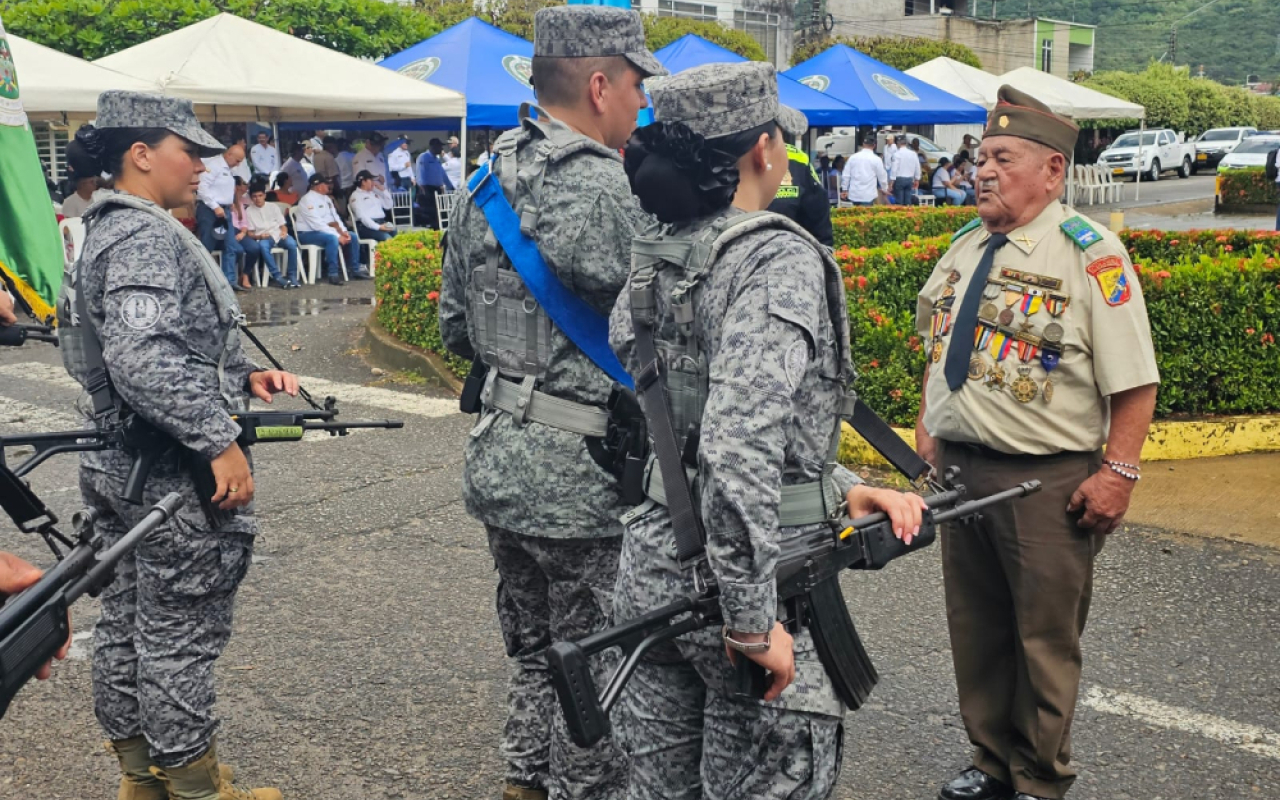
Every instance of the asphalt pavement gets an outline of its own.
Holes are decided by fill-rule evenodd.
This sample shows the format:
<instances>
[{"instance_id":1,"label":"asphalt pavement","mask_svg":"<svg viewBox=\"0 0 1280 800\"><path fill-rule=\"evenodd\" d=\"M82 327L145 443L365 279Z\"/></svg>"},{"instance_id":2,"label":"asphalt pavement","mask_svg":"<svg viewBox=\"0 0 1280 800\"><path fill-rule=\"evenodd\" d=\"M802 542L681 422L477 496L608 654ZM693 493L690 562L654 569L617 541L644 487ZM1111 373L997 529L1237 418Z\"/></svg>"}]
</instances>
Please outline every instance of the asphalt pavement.
<instances>
[{"instance_id":1,"label":"asphalt pavement","mask_svg":"<svg viewBox=\"0 0 1280 800\"><path fill-rule=\"evenodd\" d=\"M255 330L289 368L339 400L344 418L404 418L405 429L258 447L256 457L261 528L254 564L239 596L232 642L219 665L220 752L250 784L280 786L288 798L311 800L497 800L503 776L496 744L503 714L507 667L492 605L496 582L481 527L465 514L460 499L461 449L472 420L455 412L457 402L407 376L373 373L358 345L369 306L368 283L241 296ZM1131 526L1111 538L1100 560L1092 617L1085 638L1085 679L1075 727L1075 754L1082 775L1072 796L1084 800L1237 800L1280 797L1280 551L1264 546L1178 533L1179 515L1169 515L1168 530ZM931 800L938 784L966 764L968 748L956 707L936 547L877 573L850 575L845 581L849 605L883 678L868 706L847 718L840 800ZM0 724L0 800L113 798L116 772L92 714L87 635L99 611L90 600L74 607L75 650L50 681L26 687ZM0 353L0 433L54 429L74 424L71 388L51 346L32 345ZM78 507L75 458L64 456L35 471L32 485L64 520ZM41 542L3 525L0 545L42 565L51 561ZM1255 479L1251 494L1230 501L1266 504L1275 489ZM1206 491L1201 502L1208 510L1221 501Z\"/></svg>"}]
</instances>

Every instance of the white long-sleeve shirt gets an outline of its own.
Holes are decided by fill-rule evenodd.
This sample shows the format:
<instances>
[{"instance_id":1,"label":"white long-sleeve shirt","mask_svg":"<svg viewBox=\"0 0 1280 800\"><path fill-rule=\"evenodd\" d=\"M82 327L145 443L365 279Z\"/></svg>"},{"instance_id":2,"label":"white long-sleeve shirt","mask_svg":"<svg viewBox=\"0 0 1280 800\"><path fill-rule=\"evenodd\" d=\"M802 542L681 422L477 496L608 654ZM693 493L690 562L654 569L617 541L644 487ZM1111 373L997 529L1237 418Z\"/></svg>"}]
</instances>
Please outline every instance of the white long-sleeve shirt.
<instances>
[{"instance_id":1,"label":"white long-sleeve shirt","mask_svg":"<svg viewBox=\"0 0 1280 800\"><path fill-rule=\"evenodd\" d=\"M358 174L362 171L368 170L376 178L381 177L385 186L388 177L387 170L387 165L381 154L375 154L366 147L354 156L352 166L354 174Z\"/></svg>"},{"instance_id":2,"label":"white long-sleeve shirt","mask_svg":"<svg viewBox=\"0 0 1280 800\"><path fill-rule=\"evenodd\" d=\"M412 178L412 157L410 151L397 147L387 157L388 168L391 172L400 176L406 179Z\"/></svg>"},{"instance_id":3,"label":"white long-sleeve shirt","mask_svg":"<svg viewBox=\"0 0 1280 800\"><path fill-rule=\"evenodd\" d=\"M339 171L339 182L341 187L345 189L351 187L353 183L355 173L353 169L354 153L347 151L341 151L335 158Z\"/></svg>"},{"instance_id":4,"label":"white long-sleeve shirt","mask_svg":"<svg viewBox=\"0 0 1280 800\"><path fill-rule=\"evenodd\" d=\"M863 148L856 153L846 162L841 181L841 188L851 202L872 202L876 200L879 192L888 188L888 176L883 164L873 150Z\"/></svg>"},{"instance_id":5,"label":"white long-sleeve shirt","mask_svg":"<svg viewBox=\"0 0 1280 800\"><path fill-rule=\"evenodd\" d=\"M894 178L909 178L916 182L921 179L922 173L918 155L912 148L904 147L898 150L893 159L893 171Z\"/></svg>"},{"instance_id":6,"label":"white long-sleeve shirt","mask_svg":"<svg viewBox=\"0 0 1280 800\"><path fill-rule=\"evenodd\" d=\"M377 191L366 191L362 189L356 189L351 195L348 201L348 205L358 221L368 229L377 230L387 221L382 199Z\"/></svg>"},{"instance_id":7,"label":"white long-sleeve shirt","mask_svg":"<svg viewBox=\"0 0 1280 800\"><path fill-rule=\"evenodd\" d=\"M210 208L230 206L233 202L235 186L234 177L231 168L221 154L202 160L207 170L199 177L198 199Z\"/></svg>"},{"instance_id":8,"label":"white long-sleeve shirt","mask_svg":"<svg viewBox=\"0 0 1280 800\"><path fill-rule=\"evenodd\" d=\"M900 148L896 144L891 143L886 145L884 152L883 165L886 169L890 182L894 177L894 157Z\"/></svg>"},{"instance_id":9,"label":"white long-sleeve shirt","mask_svg":"<svg viewBox=\"0 0 1280 800\"><path fill-rule=\"evenodd\" d=\"M337 234L331 224L336 222L340 231L347 232L346 226L342 221L331 198L312 190L302 197L294 208L294 218L299 231L311 231Z\"/></svg>"},{"instance_id":10,"label":"white long-sleeve shirt","mask_svg":"<svg viewBox=\"0 0 1280 800\"><path fill-rule=\"evenodd\" d=\"M278 151L274 145L255 144L251 149L250 156L255 171L262 174L269 175L280 168L280 160Z\"/></svg>"}]
</instances>

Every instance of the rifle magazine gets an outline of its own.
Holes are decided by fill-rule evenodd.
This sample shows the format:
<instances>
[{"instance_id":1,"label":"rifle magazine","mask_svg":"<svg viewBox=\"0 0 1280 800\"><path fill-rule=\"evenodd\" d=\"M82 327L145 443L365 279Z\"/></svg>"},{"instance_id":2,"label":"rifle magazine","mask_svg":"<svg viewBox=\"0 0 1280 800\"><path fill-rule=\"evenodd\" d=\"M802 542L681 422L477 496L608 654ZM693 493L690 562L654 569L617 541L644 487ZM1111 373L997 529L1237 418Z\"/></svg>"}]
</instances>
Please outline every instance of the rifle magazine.
<instances>
[{"instance_id":1,"label":"rifle magazine","mask_svg":"<svg viewBox=\"0 0 1280 800\"><path fill-rule=\"evenodd\" d=\"M849 613L837 577L816 584L809 594L809 626L818 656L832 682L837 695L852 710L856 710L867 700L878 680L878 674L867 653Z\"/></svg>"}]
</instances>

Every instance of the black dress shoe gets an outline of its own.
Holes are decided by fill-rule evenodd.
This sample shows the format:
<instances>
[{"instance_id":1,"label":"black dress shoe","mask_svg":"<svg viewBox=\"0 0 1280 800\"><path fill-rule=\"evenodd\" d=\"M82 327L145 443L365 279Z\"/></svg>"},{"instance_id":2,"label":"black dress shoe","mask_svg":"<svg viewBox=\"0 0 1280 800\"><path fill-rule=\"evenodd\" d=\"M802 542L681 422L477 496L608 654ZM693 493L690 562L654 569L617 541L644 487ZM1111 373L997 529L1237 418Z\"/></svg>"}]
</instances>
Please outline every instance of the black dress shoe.
<instances>
[{"instance_id":1,"label":"black dress shoe","mask_svg":"<svg viewBox=\"0 0 1280 800\"><path fill-rule=\"evenodd\" d=\"M343 286L346 282L339 276L336 275L328 277L328 281L331 285L338 286Z\"/></svg>"},{"instance_id":2,"label":"black dress shoe","mask_svg":"<svg viewBox=\"0 0 1280 800\"><path fill-rule=\"evenodd\" d=\"M234 292L241 293L245 293L250 291L237 283L230 285Z\"/></svg>"},{"instance_id":3,"label":"black dress shoe","mask_svg":"<svg viewBox=\"0 0 1280 800\"><path fill-rule=\"evenodd\" d=\"M1013 795L1011 787L977 768L969 768L941 788L938 796L939 800L1009 800Z\"/></svg>"},{"instance_id":4,"label":"black dress shoe","mask_svg":"<svg viewBox=\"0 0 1280 800\"><path fill-rule=\"evenodd\" d=\"M1042 798L1028 794L1024 793L1018 793L1014 795L1012 800L1046 800L1046 798Z\"/></svg>"},{"instance_id":5,"label":"black dress shoe","mask_svg":"<svg viewBox=\"0 0 1280 800\"><path fill-rule=\"evenodd\" d=\"M372 276L365 271L354 271L349 273L349 278L352 280L371 280Z\"/></svg>"}]
</instances>

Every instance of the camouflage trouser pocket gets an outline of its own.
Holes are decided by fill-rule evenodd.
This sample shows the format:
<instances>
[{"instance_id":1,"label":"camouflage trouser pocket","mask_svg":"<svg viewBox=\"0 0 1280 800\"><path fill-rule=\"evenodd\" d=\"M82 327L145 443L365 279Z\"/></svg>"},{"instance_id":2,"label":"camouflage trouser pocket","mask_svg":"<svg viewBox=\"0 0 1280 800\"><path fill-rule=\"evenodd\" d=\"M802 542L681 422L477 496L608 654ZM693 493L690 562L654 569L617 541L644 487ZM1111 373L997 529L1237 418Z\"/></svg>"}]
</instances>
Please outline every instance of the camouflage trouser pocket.
<instances>
[{"instance_id":1,"label":"camouflage trouser pocket","mask_svg":"<svg viewBox=\"0 0 1280 800\"><path fill-rule=\"evenodd\" d=\"M179 607L232 596L246 575L251 559L253 538L237 533L214 531L193 524L189 517L179 513L149 537L137 551L139 587L144 596L153 598L162 605Z\"/></svg>"},{"instance_id":2,"label":"camouflage trouser pocket","mask_svg":"<svg viewBox=\"0 0 1280 800\"><path fill-rule=\"evenodd\" d=\"M734 768L710 783L724 794L709 791L706 797L721 800L825 800L833 791L839 771L842 747L842 721L839 717L766 708L763 714L755 720L752 744Z\"/></svg>"},{"instance_id":3,"label":"camouflage trouser pocket","mask_svg":"<svg viewBox=\"0 0 1280 800\"><path fill-rule=\"evenodd\" d=\"M498 619L504 642L507 657L515 657L521 652L521 638L520 634L521 618L518 607L507 587L505 582L500 578L497 586L496 603Z\"/></svg>"}]
</instances>

